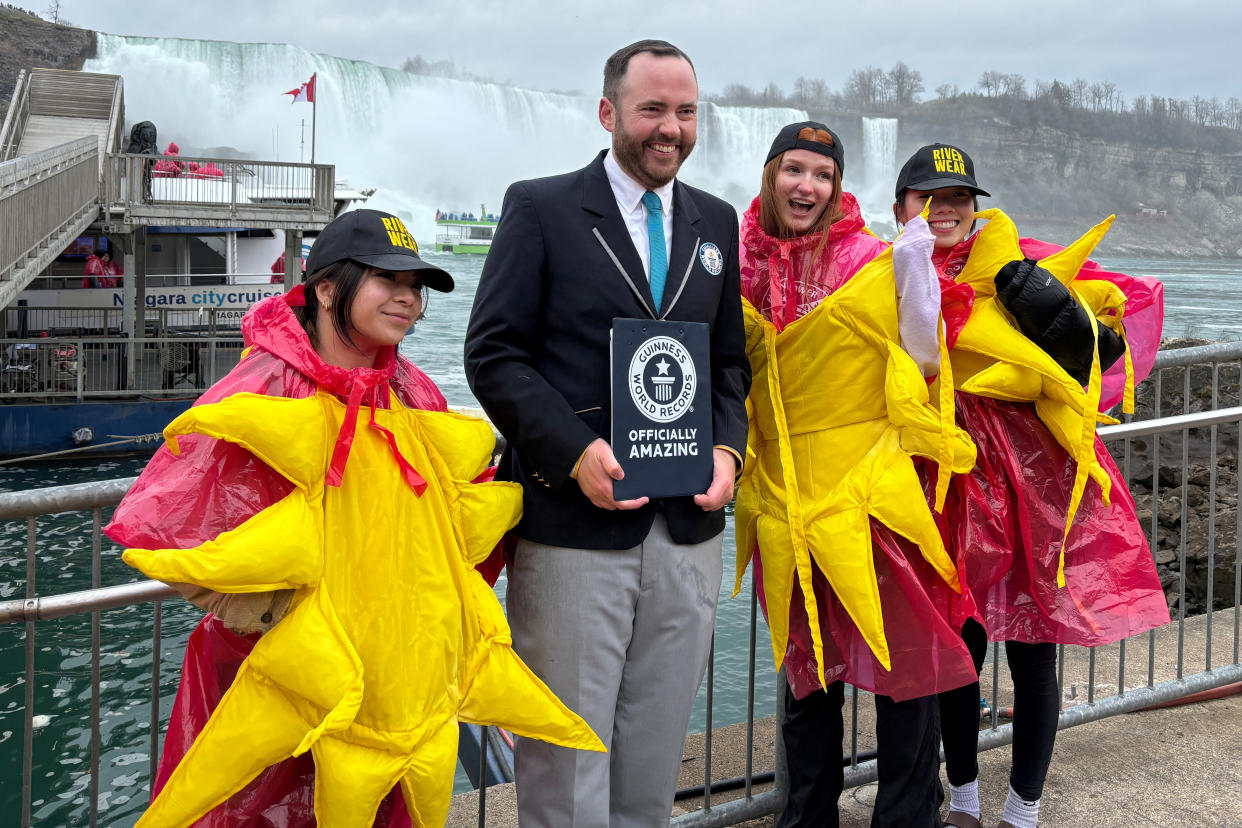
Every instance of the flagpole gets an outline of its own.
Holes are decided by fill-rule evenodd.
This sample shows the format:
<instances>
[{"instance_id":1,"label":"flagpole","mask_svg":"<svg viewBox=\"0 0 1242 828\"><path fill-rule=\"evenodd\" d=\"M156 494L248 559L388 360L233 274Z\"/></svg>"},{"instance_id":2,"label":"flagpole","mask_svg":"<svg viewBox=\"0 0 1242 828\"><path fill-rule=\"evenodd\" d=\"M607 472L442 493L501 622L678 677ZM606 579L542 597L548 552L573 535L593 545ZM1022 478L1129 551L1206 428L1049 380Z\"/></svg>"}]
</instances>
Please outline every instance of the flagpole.
<instances>
[{"instance_id":1,"label":"flagpole","mask_svg":"<svg viewBox=\"0 0 1242 828\"><path fill-rule=\"evenodd\" d=\"M312 147L311 164L313 165L315 161L315 146L316 124L318 90L315 88L312 101ZM313 73L312 78L312 87L317 86L317 73Z\"/></svg>"}]
</instances>

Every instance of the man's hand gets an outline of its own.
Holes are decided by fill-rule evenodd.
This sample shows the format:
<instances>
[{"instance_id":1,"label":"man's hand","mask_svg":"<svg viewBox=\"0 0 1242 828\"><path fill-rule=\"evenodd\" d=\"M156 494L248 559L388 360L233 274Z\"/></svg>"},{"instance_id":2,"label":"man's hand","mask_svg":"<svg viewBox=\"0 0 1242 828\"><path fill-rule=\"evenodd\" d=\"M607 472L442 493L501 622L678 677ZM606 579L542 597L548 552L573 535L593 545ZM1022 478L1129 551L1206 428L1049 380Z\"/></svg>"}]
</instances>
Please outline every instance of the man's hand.
<instances>
[{"instance_id":1,"label":"man's hand","mask_svg":"<svg viewBox=\"0 0 1242 828\"><path fill-rule=\"evenodd\" d=\"M645 497L631 500L617 501L613 499L613 481L623 479L625 474L617 462L608 442L601 438L596 438L587 448L579 464L576 479L582 491L595 506L609 510L627 510L639 508L647 504L649 499Z\"/></svg>"},{"instance_id":2,"label":"man's hand","mask_svg":"<svg viewBox=\"0 0 1242 828\"><path fill-rule=\"evenodd\" d=\"M694 496L694 501L705 511L709 512L721 509L733 498L734 487L733 485L737 470L736 458L729 452L719 448L713 448L713 455L714 470L712 482L706 493Z\"/></svg>"}]
</instances>

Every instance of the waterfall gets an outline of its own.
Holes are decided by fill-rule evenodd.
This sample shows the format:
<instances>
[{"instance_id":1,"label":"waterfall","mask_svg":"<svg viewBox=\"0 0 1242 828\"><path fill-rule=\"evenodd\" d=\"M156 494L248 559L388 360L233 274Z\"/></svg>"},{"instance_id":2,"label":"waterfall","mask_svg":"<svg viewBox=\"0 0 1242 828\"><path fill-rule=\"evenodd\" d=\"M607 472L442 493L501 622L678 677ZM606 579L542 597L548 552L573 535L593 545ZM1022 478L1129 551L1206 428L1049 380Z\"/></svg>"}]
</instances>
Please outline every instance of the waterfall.
<instances>
[{"instance_id":1,"label":"waterfall","mask_svg":"<svg viewBox=\"0 0 1242 828\"><path fill-rule=\"evenodd\" d=\"M598 96L541 92L504 85L411 74L366 62L316 54L289 44L254 44L99 34L97 54L83 69L123 75L128 121L151 120L157 125L161 148L171 139L192 151L213 147L233 147L250 157L297 162L304 119L307 162L310 154L311 107L281 95L317 73L317 162L335 164L338 178L354 188L377 187L368 205L404 216L419 239L431 239L435 209L499 211L505 188L515 180L566 172L585 165L611 141L597 119ZM761 169L769 143L783 125L808 117L801 110L718 106L704 102L700 109L697 147L682 170L682 180L721 196L742 210L758 192Z\"/></svg>"},{"instance_id":2,"label":"waterfall","mask_svg":"<svg viewBox=\"0 0 1242 828\"><path fill-rule=\"evenodd\" d=\"M869 225L877 234L884 235L890 228L895 235L895 224L892 213L893 191L897 175L897 160L896 156L898 120L893 118L873 118L863 117L862 121L863 151L862 180L856 194Z\"/></svg>"}]
</instances>

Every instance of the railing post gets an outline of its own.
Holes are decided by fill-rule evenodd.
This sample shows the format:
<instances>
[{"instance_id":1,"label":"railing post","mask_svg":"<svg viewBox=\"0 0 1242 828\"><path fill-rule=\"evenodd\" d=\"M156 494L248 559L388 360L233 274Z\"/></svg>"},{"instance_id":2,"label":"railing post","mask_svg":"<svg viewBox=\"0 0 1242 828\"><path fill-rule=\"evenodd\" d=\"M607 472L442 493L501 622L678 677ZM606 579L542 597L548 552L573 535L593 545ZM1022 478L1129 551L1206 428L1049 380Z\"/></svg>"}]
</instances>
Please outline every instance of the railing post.
<instances>
[{"instance_id":1,"label":"railing post","mask_svg":"<svg viewBox=\"0 0 1242 828\"><path fill-rule=\"evenodd\" d=\"M22 811L21 822L22 828L30 828L32 815L33 747L34 688L35 678L34 662L35 656L35 620L31 619L25 623L25 650L23 742L22 780L21 807ZM25 593L27 602L35 600L37 594L36 583L36 517L27 517L26 581Z\"/></svg>"},{"instance_id":2,"label":"railing post","mask_svg":"<svg viewBox=\"0 0 1242 828\"><path fill-rule=\"evenodd\" d=\"M89 812L90 828L96 828L98 821L101 741L100 728L101 702L100 695L101 665L101 612L97 609L91 613L91 674L92 678L91 701ZM92 510L92 546L91 567L92 589L99 589L102 584L102 569L101 538L102 516L99 507Z\"/></svg>"},{"instance_id":3,"label":"railing post","mask_svg":"<svg viewBox=\"0 0 1242 828\"><path fill-rule=\"evenodd\" d=\"M149 793L154 793L154 783L158 769L159 743L160 696L163 605L162 600L155 600L153 606L152 631L152 667L150 701L149 742Z\"/></svg>"},{"instance_id":4,"label":"railing post","mask_svg":"<svg viewBox=\"0 0 1242 828\"><path fill-rule=\"evenodd\" d=\"M75 393L76 398L80 403L84 398L85 374L86 370L86 357L87 357L84 340L77 340L75 344L77 356L75 375Z\"/></svg>"}]
</instances>

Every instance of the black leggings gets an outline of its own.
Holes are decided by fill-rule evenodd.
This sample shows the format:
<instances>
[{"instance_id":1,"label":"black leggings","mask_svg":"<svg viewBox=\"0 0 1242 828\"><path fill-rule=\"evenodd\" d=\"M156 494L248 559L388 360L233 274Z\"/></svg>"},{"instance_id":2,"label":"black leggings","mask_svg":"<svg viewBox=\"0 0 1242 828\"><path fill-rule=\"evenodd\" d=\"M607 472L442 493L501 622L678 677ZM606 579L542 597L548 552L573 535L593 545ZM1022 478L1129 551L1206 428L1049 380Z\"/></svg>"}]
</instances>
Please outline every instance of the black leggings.
<instances>
[{"instance_id":1,"label":"black leggings","mask_svg":"<svg viewBox=\"0 0 1242 828\"><path fill-rule=\"evenodd\" d=\"M1053 751L1060 705L1056 673L1056 645L1052 643L1031 644L1006 640L1005 645L1008 664L1014 687L1014 708L1012 754L1010 785L1019 796L1028 801L1040 799ZM977 682L939 695L941 726L948 780L955 786L968 784L978 778L977 750L979 726L980 686ZM962 636L972 655L977 673L981 671L988 644L984 628L971 618L963 627Z\"/></svg>"},{"instance_id":2,"label":"black leggings","mask_svg":"<svg viewBox=\"0 0 1242 828\"><path fill-rule=\"evenodd\" d=\"M941 824L938 814L943 798L938 776L936 696L930 696L897 703L886 696L875 695L879 785L871 821L872 828L938 828ZM781 725L789 773L789 799L776 825L780 828L835 828L839 825L838 800L843 790L843 723L844 685L839 680L799 701L787 687Z\"/></svg>"}]
</instances>

